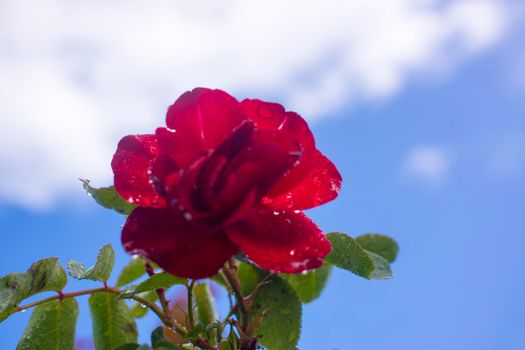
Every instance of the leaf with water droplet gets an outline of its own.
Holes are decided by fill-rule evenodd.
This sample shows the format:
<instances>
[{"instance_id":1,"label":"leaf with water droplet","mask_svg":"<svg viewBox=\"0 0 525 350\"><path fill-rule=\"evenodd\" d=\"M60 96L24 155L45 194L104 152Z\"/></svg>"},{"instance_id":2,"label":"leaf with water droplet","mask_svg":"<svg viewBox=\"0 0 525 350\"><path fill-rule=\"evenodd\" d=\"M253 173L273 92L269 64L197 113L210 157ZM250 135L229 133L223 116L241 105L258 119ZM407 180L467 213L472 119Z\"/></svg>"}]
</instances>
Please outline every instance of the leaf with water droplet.
<instances>
[{"instance_id":1,"label":"leaf with water droplet","mask_svg":"<svg viewBox=\"0 0 525 350\"><path fill-rule=\"evenodd\" d=\"M266 312L259 325L255 331L255 335L260 336L260 343L269 350L284 350L295 349L299 338L301 325L302 307L300 299L291 286L284 280L278 276L272 276L267 283L261 286L253 301L249 316L251 321L260 319L261 313ZM255 287L267 273L251 265L245 264L239 264L239 276L244 295L251 293Z\"/></svg>"},{"instance_id":2,"label":"leaf with water droplet","mask_svg":"<svg viewBox=\"0 0 525 350\"><path fill-rule=\"evenodd\" d=\"M149 309L147 306L139 302L134 302L131 307L131 309L132 313L135 318L139 318L144 317L147 313ZM138 294L140 297L151 302L155 302L158 298L158 294L153 290Z\"/></svg>"},{"instance_id":3,"label":"leaf with water droplet","mask_svg":"<svg viewBox=\"0 0 525 350\"><path fill-rule=\"evenodd\" d=\"M114 251L111 245L107 244L100 249L97 258L96 262L94 266L88 269L87 270L83 264L75 260L70 260L67 264L68 269L71 276L77 279L88 279L98 281L107 282L111 274L113 268L115 257Z\"/></svg>"},{"instance_id":4,"label":"leaf with water droplet","mask_svg":"<svg viewBox=\"0 0 525 350\"><path fill-rule=\"evenodd\" d=\"M327 233L327 237L330 241L332 245L332 250L329 255L325 258L325 262L329 263L352 272L357 275L369 279L388 279L392 277L392 273L388 261L382 257L376 254L363 249L354 239L347 235L339 232Z\"/></svg>"},{"instance_id":5,"label":"leaf with water droplet","mask_svg":"<svg viewBox=\"0 0 525 350\"><path fill-rule=\"evenodd\" d=\"M96 349L113 349L127 343L133 343L137 341L137 328L132 314L126 303L115 294L106 292L101 292L93 295L89 298L89 304L93 327L93 336Z\"/></svg>"},{"instance_id":6,"label":"leaf with water droplet","mask_svg":"<svg viewBox=\"0 0 525 350\"><path fill-rule=\"evenodd\" d=\"M60 265L57 258L53 257L40 260L31 265L27 272L23 273L12 273L4 277L0 278L0 322L5 319L16 311L15 307L22 301L36 294L47 291L61 291L67 283L67 277L65 271Z\"/></svg>"},{"instance_id":7,"label":"leaf with water droplet","mask_svg":"<svg viewBox=\"0 0 525 350\"><path fill-rule=\"evenodd\" d=\"M399 246L393 239L385 235L369 233L369 234L360 235L355 239L363 249L367 249L366 250L381 256L391 263L396 259L399 250Z\"/></svg>"},{"instance_id":8,"label":"leaf with water droplet","mask_svg":"<svg viewBox=\"0 0 525 350\"><path fill-rule=\"evenodd\" d=\"M106 187L102 188L96 188L91 186L89 180L80 179L82 182L84 188L91 197L100 205L106 208L114 210L119 213L125 215L129 215L136 206L128 202L118 194L113 186Z\"/></svg>"},{"instance_id":9,"label":"leaf with water droplet","mask_svg":"<svg viewBox=\"0 0 525 350\"><path fill-rule=\"evenodd\" d=\"M37 306L34 310L22 337L17 346L17 350L31 350L38 349L43 350L50 349L73 350L75 346L75 329L78 316L78 304L76 300L72 298L61 300L56 300Z\"/></svg>"}]
</instances>

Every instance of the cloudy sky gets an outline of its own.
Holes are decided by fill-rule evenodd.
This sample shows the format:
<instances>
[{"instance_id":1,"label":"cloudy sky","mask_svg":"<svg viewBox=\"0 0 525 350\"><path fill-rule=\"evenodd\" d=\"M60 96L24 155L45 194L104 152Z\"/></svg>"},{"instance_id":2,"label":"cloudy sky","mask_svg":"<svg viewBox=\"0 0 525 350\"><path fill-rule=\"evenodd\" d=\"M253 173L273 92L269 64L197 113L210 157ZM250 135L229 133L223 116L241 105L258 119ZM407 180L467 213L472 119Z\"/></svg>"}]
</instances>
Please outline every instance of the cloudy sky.
<instances>
[{"instance_id":1,"label":"cloudy sky","mask_svg":"<svg viewBox=\"0 0 525 350\"><path fill-rule=\"evenodd\" d=\"M193 2L171 1L35 1L3 0L0 4L0 94L0 164L7 170L0 173L0 200L40 210L51 207L59 198L70 197L78 184L71 179L87 177L102 185L111 181L108 164L116 143L123 134L146 132L161 124L166 108L182 92L195 86L220 87L240 98L255 96L279 101L316 123L330 117L351 118L352 114L338 115L346 107L392 99L415 80L445 80L474 57L494 48L511 33L516 23L516 4L499 0L453 1L448 2L412 0L319 1L203 1ZM415 144L406 168L434 182L446 175L448 161L443 150Z\"/></svg>"},{"instance_id":2,"label":"cloudy sky","mask_svg":"<svg viewBox=\"0 0 525 350\"><path fill-rule=\"evenodd\" d=\"M279 102L304 116L311 124L318 146L336 162L344 178L340 199L309 213L325 231L342 231L354 235L374 230L394 236L401 244L401 256L394 266L395 279L375 284L337 271L323 298L306 306L300 350L337 349L417 350L421 349L518 350L525 348L524 259L525 157L525 6L518 0L477 0L231 1L45 0L0 0L0 222L5 249L0 256L0 275L25 269L36 259L48 256L92 262L99 246L111 242L117 250L117 266L122 266L128 258L119 245L120 216L95 206L82 190L78 178L88 178L101 187L112 183L110 160L120 137L133 133L148 133L164 123L165 110L183 91L199 86L221 88L240 98L257 97ZM0 348L13 349L29 317L28 313L14 316L0 325ZM92 330L84 303L77 334L88 338ZM141 325L152 329L155 320L146 318Z\"/></svg>"}]
</instances>

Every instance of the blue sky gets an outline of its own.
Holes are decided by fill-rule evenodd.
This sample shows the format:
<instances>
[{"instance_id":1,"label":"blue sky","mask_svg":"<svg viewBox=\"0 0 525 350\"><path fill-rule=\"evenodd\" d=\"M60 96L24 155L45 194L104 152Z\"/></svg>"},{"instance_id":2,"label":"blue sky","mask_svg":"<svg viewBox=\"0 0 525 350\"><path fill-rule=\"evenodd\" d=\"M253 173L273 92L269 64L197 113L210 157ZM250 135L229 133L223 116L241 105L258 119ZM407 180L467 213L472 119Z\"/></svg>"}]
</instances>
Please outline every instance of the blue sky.
<instances>
[{"instance_id":1,"label":"blue sky","mask_svg":"<svg viewBox=\"0 0 525 350\"><path fill-rule=\"evenodd\" d=\"M312 39L316 55L304 49L301 56L285 55L281 60L269 58L263 73L273 75L276 88L260 74L238 84L219 74L209 80L233 91L240 98L258 93L290 104L303 115L318 115L310 120L319 147L335 161L344 177L343 188L337 201L308 212L325 231L341 231L353 235L369 232L382 232L397 239L402 250L395 264L393 281L367 281L343 271L335 272L322 298L305 306L300 349L401 349L517 350L525 348L525 305L522 299L525 292L524 226L525 190L525 71L519 58L525 58L525 48L520 41L524 30L505 7L499 8L498 2L482 1L494 16L484 14L482 6L468 10L487 20L468 27L449 23L471 21L463 10L449 10L456 14L445 20L436 14L439 23L451 25L452 38L434 35L411 41L408 34L399 37L409 43L387 50L388 35L368 52L407 58L397 67L370 54L370 68L339 63L356 41L333 41L333 50ZM200 76L194 81L173 69L172 74L183 77L181 86L166 84L168 78L144 81L150 97L130 103L137 115L144 112L144 122L128 108L115 105L144 94L144 88L116 93L116 102L106 102L103 94L126 83L139 85L144 77L122 77L119 73L131 74L134 64L128 62L128 70L119 71L113 62L129 49L124 44L100 63L70 53L49 54L49 50L22 44L4 52L29 60L26 53L38 53L37 78L61 83L69 73L50 69L60 62L84 64L90 87L78 87L80 77L75 76L76 85L50 84L52 98L63 98L67 107L57 107L57 114L66 113L69 120L87 116L88 121L75 122L59 117L37 121L32 111L11 101L17 90L41 98L48 97L24 82L23 70L15 71L22 79L10 95L0 95L7 106L0 109L2 125L23 139L33 134L34 148L4 141L0 159L2 163L0 193L0 222L3 233L4 252L0 257L0 274L24 270L36 259L58 255L63 263L72 258L92 263L99 247L109 241L116 248L119 267L128 259L119 244L119 229L124 220L119 215L98 207L83 193L77 177L88 177L101 186L108 183L109 160L116 141L121 135L162 124L167 93L190 88L202 81ZM14 348L30 313L15 315L0 325L0 346L6 349ZM402 22L393 19L385 29L397 29L404 21L432 17L437 11L432 7L420 18L418 10L402 11L410 1L396 1ZM77 335L84 337L90 334L89 312L83 305ZM114 75L115 84L97 82L90 64ZM333 78L331 68L349 79L355 77L358 83L346 85ZM90 113L100 112L102 116L67 113L93 103ZM303 67L293 78L283 78L280 73L297 66ZM16 134L32 121L43 130ZM12 22L11 38L26 38ZM324 33L329 38L342 30L336 20L332 30ZM489 33L477 37L469 34L462 45L458 33ZM447 48L458 39L460 48L452 55ZM0 62L0 70L15 67L6 59ZM143 320L145 332L153 328L153 319ZM43 105L43 116L52 115L53 106ZM410 51L419 45L428 48L429 52ZM63 120L69 137L58 131ZM73 131L94 123L94 130ZM90 283L73 282L71 290ZM216 53L217 61L229 56ZM47 131L45 120L55 129ZM355 32L367 34L356 25ZM143 107L150 102L161 106ZM50 38L47 47L55 47Z\"/></svg>"}]
</instances>

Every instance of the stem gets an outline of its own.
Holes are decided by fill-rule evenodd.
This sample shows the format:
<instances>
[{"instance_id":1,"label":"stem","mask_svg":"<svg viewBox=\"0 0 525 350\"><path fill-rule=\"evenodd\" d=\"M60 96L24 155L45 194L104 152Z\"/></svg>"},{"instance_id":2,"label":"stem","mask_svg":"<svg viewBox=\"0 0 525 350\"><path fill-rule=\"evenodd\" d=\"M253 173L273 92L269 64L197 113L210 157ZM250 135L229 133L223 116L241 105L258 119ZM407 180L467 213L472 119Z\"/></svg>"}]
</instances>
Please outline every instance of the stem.
<instances>
[{"instance_id":1,"label":"stem","mask_svg":"<svg viewBox=\"0 0 525 350\"><path fill-rule=\"evenodd\" d=\"M237 302L237 306L240 312L240 320L244 329L247 325L248 319L244 299L241 292L240 287L239 279L237 274L235 262L231 257L226 263L223 268L223 273L226 279L230 285L232 291L235 297Z\"/></svg>"},{"instance_id":2,"label":"stem","mask_svg":"<svg viewBox=\"0 0 525 350\"><path fill-rule=\"evenodd\" d=\"M166 316L167 317L171 319L171 312L169 306L169 302L167 298L166 297L165 292L163 288L159 288L155 290L158 296L159 300L159 301ZM152 266L147 262L145 262L146 271L150 277L156 274Z\"/></svg>"},{"instance_id":3,"label":"stem","mask_svg":"<svg viewBox=\"0 0 525 350\"><path fill-rule=\"evenodd\" d=\"M68 298L72 298L84 295L107 292L105 293L122 294L121 290L117 288L105 287L89 289L68 293L59 293L58 295L50 297L31 303L21 306L16 306L16 312L22 311L45 303L57 300L62 300ZM184 328L169 318L156 304L136 295L128 297L146 306L159 317L166 326L171 328L184 337L187 332Z\"/></svg>"},{"instance_id":4,"label":"stem","mask_svg":"<svg viewBox=\"0 0 525 350\"><path fill-rule=\"evenodd\" d=\"M188 315L188 319L189 327L191 330L195 326L194 322L193 303L193 289L196 281L192 280L189 285L185 286L187 287L187 293Z\"/></svg>"}]
</instances>

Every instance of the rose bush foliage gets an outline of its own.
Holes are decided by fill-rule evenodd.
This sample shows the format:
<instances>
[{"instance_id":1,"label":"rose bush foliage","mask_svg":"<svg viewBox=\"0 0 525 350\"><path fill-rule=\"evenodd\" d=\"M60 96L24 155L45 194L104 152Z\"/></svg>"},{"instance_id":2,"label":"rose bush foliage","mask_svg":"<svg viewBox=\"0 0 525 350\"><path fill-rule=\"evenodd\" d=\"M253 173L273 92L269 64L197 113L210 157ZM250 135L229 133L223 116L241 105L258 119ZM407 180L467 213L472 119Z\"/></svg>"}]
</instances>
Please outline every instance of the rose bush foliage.
<instances>
[{"instance_id":1,"label":"rose bush foliage","mask_svg":"<svg viewBox=\"0 0 525 350\"><path fill-rule=\"evenodd\" d=\"M183 277L200 278L212 276L221 268L229 257L241 252L263 269L279 272L296 273L322 266L323 259L330 251L330 243L322 232L302 211L333 200L340 191L341 176L332 162L316 149L314 138L305 120L296 113L287 111L279 104L250 99L239 102L224 91L198 88L183 94L167 111L166 127L160 127L152 134L126 136L120 141L112 162L116 191L125 199L138 206L129 216L122 232L122 242L125 250L132 254L144 255L172 274Z\"/></svg>"},{"instance_id":2,"label":"rose bush foliage","mask_svg":"<svg viewBox=\"0 0 525 350\"><path fill-rule=\"evenodd\" d=\"M167 111L166 127L159 127L154 133L126 136L119 143L111 164L114 172L114 186L94 188L88 180L82 180L87 192L98 204L127 216L120 236L124 249L135 256L121 271L115 284L110 282L116 256L110 244L102 247L93 266L87 267L76 259L67 262L70 277L96 284L90 288L66 293L67 276L57 257L38 260L25 272L12 273L0 278L0 322L19 312L35 309L16 349L75 350L75 330L79 312L77 297L88 296L93 329L94 346L98 350L161 350L165 349L254 350L263 347L269 350L288 350L297 348L301 329L302 305L320 297L334 266L368 279L389 279L392 275L390 264L397 257L398 245L389 237L378 234L366 234L353 238L341 232L324 233L302 212L337 198L341 184L341 177L335 165L316 148L314 138L306 122L297 113L286 111L282 105L254 99L238 101L223 91L198 88L183 94ZM162 325L153 330L150 344L139 344L136 319L144 316L148 310L155 314ZM228 291L231 308L225 316L219 317L214 306L214 288L210 288L210 280ZM28 299L49 291L57 294L34 301ZM178 288L186 288L183 299Z\"/></svg>"}]
</instances>

